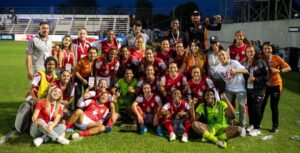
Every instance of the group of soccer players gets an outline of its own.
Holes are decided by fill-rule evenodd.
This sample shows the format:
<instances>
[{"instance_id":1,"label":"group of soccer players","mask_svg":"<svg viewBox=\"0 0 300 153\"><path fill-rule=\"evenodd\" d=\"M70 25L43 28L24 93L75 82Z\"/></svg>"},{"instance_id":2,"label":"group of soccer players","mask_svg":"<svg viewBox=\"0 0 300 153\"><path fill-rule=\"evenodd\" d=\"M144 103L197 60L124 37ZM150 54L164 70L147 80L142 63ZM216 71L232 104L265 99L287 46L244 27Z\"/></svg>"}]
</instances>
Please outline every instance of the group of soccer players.
<instances>
[{"instance_id":1,"label":"group of soccer players","mask_svg":"<svg viewBox=\"0 0 300 153\"><path fill-rule=\"evenodd\" d=\"M233 137L246 135L246 116L248 104L249 124L247 131L252 137L260 134L260 125L265 107L269 96L271 96L271 102L273 127L270 132L278 132L278 104L282 87L280 73L290 71L291 67L278 56L273 54L274 49L270 43L265 43L261 48L249 44L243 31L238 31L234 34L234 42L226 50L221 46L217 36L210 37L210 47L206 49L206 30L220 30L220 17L216 17L217 26L213 26L209 22L201 23L199 11L194 11L192 17L192 23L186 34L180 30L178 19L172 20L170 33L159 44L152 42L147 35L141 32L142 24L139 20L135 22L131 33L127 35L125 40L122 44L116 38L113 30L107 30L105 40L96 40L88 38L86 28L80 28L78 32L78 38L74 39L67 35L63 38L62 43L51 50L51 55L46 54L47 46L38 50L43 41L48 42L47 34L43 33L49 24L45 22L41 23L39 35L29 42L27 50L27 61L32 62L34 73L33 78L29 72L27 77L32 80L32 87L28 98L35 102L35 108L30 132L34 139L34 143L37 147L51 139L62 144L69 144L69 140L64 137L63 132L73 132L71 139L80 139L86 136L112 131L113 126L118 122L135 125L138 133L143 134L150 129L154 129L159 137L167 133L170 141L176 140L177 135L182 135L181 142L188 142L189 136L200 134L204 140L210 141L226 149L226 140ZM235 116L235 108L231 105L236 102L239 109L239 121L236 125ZM38 58L44 58L44 64L40 64ZM37 69L38 65L42 69Z\"/></svg>"}]
</instances>

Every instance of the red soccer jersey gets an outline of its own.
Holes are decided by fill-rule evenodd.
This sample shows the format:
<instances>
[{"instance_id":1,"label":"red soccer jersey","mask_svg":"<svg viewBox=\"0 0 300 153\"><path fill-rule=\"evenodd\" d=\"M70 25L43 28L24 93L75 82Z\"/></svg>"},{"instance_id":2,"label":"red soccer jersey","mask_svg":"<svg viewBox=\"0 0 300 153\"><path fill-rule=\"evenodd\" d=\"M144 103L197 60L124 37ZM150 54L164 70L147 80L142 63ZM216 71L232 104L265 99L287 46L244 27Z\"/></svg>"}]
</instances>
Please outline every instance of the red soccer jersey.
<instances>
[{"instance_id":1,"label":"red soccer jersey","mask_svg":"<svg viewBox=\"0 0 300 153\"><path fill-rule=\"evenodd\" d=\"M168 74L162 77L161 81L165 88L165 91L170 94L174 89L179 89L181 91L183 90L187 82L186 78L182 73L178 73L178 75L177 76L173 78Z\"/></svg>"},{"instance_id":2,"label":"red soccer jersey","mask_svg":"<svg viewBox=\"0 0 300 153\"><path fill-rule=\"evenodd\" d=\"M118 44L115 42L112 44L110 44L106 41L108 40L103 40L105 41L101 41L101 53L107 55L109 54L109 50L112 48L114 48L118 50L119 48Z\"/></svg>"},{"instance_id":3,"label":"red soccer jersey","mask_svg":"<svg viewBox=\"0 0 300 153\"><path fill-rule=\"evenodd\" d=\"M173 57L172 60L175 64L176 63L178 68L181 68L183 64L185 56L185 54L181 56L176 55L176 57Z\"/></svg>"},{"instance_id":4,"label":"red soccer jersey","mask_svg":"<svg viewBox=\"0 0 300 153\"><path fill-rule=\"evenodd\" d=\"M230 58L233 59L237 60L238 61L242 64L245 60L246 61L247 58L246 53L246 49L249 45L248 44L244 44L244 45L238 47L235 45L231 45L229 46L229 50Z\"/></svg>"},{"instance_id":5,"label":"red soccer jersey","mask_svg":"<svg viewBox=\"0 0 300 153\"><path fill-rule=\"evenodd\" d=\"M85 115L89 117L91 119L96 122L103 121L106 117L109 112L109 108L105 105L103 104L99 104L94 100L92 100L89 105L88 105L84 111Z\"/></svg>"},{"instance_id":6,"label":"red soccer jersey","mask_svg":"<svg viewBox=\"0 0 300 153\"><path fill-rule=\"evenodd\" d=\"M142 69L139 69L143 72L145 72L145 68L146 69L148 65L153 65L156 76L160 76L164 73L167 68L167 66L163 60L157 57L155 57L153 62L151 63L148 62L144 59L142 60L140 68Z\"/></svg>"},{"instance_id":7,"label":"red soccer jersey","mask_svg":"<svg viewBox=\"0 0 300 153\"><path fill-rule=\"evenodd\" d=\"M51 87L55 86L59 88L60 89L61 89L63 96L63 100L67 100L72 96L74 96L74 90L75 90L73 85L71 91L72 89L71 94L72 95L67 95L66 90L68 89L64 88L66 89L62 89L61 85L60 80L58 80L54 82L51 84Z\"/></svg>"},{"instance_id":8,"label":"red soccer jersey","mask_svg":"<svg viewBox=\"0 0 300 153\"><path fill-rule=\"evenodd\" d=\"M151 98L150 99L146 99L144 95L141 95L136 98L136 100L138 103L138 104L141 108L143 112L148 114L149 113L156 113L157 110L156 109L158 108L158 104L161 100L160 101L160 97L155 94L152 94Z\"/></svg>"},{"instance_id":9,"label":"red soccer jersey","mask_svg":"<svg viewBox=\"0 0 300 153\"><path fill-rule=\"evenodd\" d=\"M56 106L52 104L50 106L50 111L49 113L46 109L47 105L47 103L46 99L43 99L39 101L35 106L35 110L40 110L39 115L38 113L38 118L43 119L46 123L53 122L57 114L62 115L63 113L63 109L62 105L58 105L59 109L57 113L56 112L55 108Z\"/></svg>"},{"instance_id":10,"label":"red soccer jersey","mask_svg":"<svg viewBox=\"0 0 300 153\"><path fill-rule=\"evenodd\" d=\"M168 102L164 105L162 109L170 111L172 118L180 119L179 118L179 116L177 114L182 111L188 111L190 110L190 106L185 100L181 100L180 104L177 106L175 105L173 101L169 102Z\"/></svg>"},{"instance_id":11,"label":"red soccer jersey","mask_svg":"<svg viewBox=\"0 0 300 153\"><path fill-rule=\"evenodd\" d=\"M188 93L191 94L192 97L197 98L200 100L197 100L203 102L204 98L203 95L204 91L209 88L213 88L214 86L212 81L206 76L204 78L203 76L199 82L196 82L192 79L188 81L189 90Z\"/></svg>"},{"instance_id":12,"label":"red soccer jersey","mask_svg":"<svg viewBox=\"0 0 300 153\"><path fill-rule=\"evenodd\" d=\"M159 92L158 91L159 80L155 77L156 78L152 81L147 80L144 78L143 78L140 80L139 81L137 86L141 89L142 89L142 88L145 83L149 83L151 88L151 91L155 93Z\"/></svg>"},{"instance_id":13,"label":"red soccer jersey","mask_svg":"<svg viewBox=\"0 0 300 153\"><path fill-rule=\"evenodd\" d=\"M102 77L110 77L112 73L112 72L116 70L116 72L119 68L119 61L116 59L115 59L108 63L106 62L105 58L101 57L100 57L96 59L95 64L95 68L97 75L97 76Z\"/></svg>"},{"instance_id":14,"label":"red soccer jersey","mask_svg":"<svg viewBox=\"0 0 300 153\"><path fill-rule=\"evenodd\" d=\"M133 57L134 58L138 60L139 61L141 61L144 56L145 52L144 54L144 51L139 50L141 51L139 51L134 48L130 48L130 50L129 48L130 52Z\"/></svg>"},{"instance_id":15,"label":"red soccer jersey","mask_svg":"<svg viewBox=\"0 0 300 153\"><path fill-rule=\"evenodd\" d=\"M73 53L72 55L68 49L64 49L62 52L64 53L64 59L62 61L62 69L66 69L66 64L71 64L73 67L73 65L75 58Z\"/></svg>"},{"instance_id":16,"label":"red soccer jersey","mask_svg":"<svg viewBox=\"0 0 300 153\"><path fill-rule=\"evenodd\" d=\"M117 77L119 78L123 77L126 69L127 68L133 69L134 71L138 69L137 68L139 64L139 63L138 59L135 58L131 55L130 54L127 60L124 60L120 61L120 66L117 73Z\"/></svg>"},{"instance_id":17,"label":"red soccer jersey","mask_svg":"<svg viewBox=\"0 0 300 153\"><path fill-rule=\"evenodd\" d=\"M76 61L78 61L82 58L86 56L87 56L88 52L88 48L92 45L90 44L95 40L93 39L88 38L90 39L88 39L84 42L79 42L81 41L77 38L78 39L74 39L72 43L74 54L75 52Z\"/></svg>"},{"instance_id":18,"label":"red soccer jersey","mask_svg":"<svg viewBox=\"0 0 300 153\"><path fill-rule=\"evenodd\" d=\"M155 57L157 57L161 59L165 62L166 65L169 65L170 64L169 61L173 56L174 50L170 49L168 53L167 54L163 54L161 50L155 52Z\"/></svg>"}]
</instances>

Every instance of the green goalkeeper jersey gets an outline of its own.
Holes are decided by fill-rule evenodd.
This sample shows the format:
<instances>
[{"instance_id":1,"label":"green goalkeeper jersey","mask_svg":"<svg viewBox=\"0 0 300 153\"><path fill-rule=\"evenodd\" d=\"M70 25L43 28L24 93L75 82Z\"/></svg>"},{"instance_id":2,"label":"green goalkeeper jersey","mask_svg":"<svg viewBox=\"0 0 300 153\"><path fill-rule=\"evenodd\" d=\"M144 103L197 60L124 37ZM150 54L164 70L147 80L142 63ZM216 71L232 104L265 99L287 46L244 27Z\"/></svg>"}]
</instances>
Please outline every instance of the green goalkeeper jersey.
<instances>
[{"instance_id":1,"label":"green goalkeeper jersey","mask_svg":"<svg viewBox=\"0 0 300 153\"><path fill-rule=\"evenodd\" d=\"M216 125L221 125L226 126L228 125L226 120L225 109L229 108L228 107L228 106L224 101L216 100L214 106L212 107L206 106L207 108L207 117L205 111L205 107L204 103L201 104L197 107L196 112L201 116L202 116L207 119L207 123L209 127L212 127Z\"/></svg>"}]
</instances>

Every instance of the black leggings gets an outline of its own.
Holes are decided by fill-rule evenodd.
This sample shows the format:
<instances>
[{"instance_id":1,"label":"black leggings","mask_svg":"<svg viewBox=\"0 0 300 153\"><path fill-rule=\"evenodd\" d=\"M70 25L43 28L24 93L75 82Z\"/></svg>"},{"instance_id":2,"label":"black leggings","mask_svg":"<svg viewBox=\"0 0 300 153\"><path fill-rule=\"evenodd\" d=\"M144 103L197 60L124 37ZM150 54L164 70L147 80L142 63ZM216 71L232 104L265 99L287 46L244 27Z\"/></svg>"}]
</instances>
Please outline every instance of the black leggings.
<instances>
[{"instance_id":1,"label":"black leggings","mask_svg":"<svg viewBox=\"0 0 300 153\"><path fill-rule=\"evenodd\" d=\"M262 111L261 109L265 92L265 91L263 88L262 90L258 90L252 91L254 90L248 90L247 93L247 99L248 109L249 121L249 125L253 125L255 129L260 129L260 125L262 117Z\"/></svg>"},{"instance_id":2,"label":"black leggings","mask_svg":"<svg viewBox=\"0 0 300 153\"><path fill-rule=\"evenodd\" d=\"M81 98L82 94L82 87L85 91L87 89L88 85L83 85L81 81L77 78L75 78L75 91L74 100L75 108L78 108L77 105L78 100ZM83 78L87 80L88 80L88 76L87 78Z\"/></svg>"},{"instance_id":3,"label":"black leggings","mask_svg":"<svg viewBox=\"0 0 300 153\"><path fill-rule=\"evenodd\" d=\"M279 122L278 124L279 112L278 108L280 97L280 86L278 85L279 86L268 87L266 88L266 92L265 97L263 101L261 109L262 113L262 118L265 108L265 107L267 103L269 95L270 97L270 103L272 115L272 128L278 128Z\"/></svg>"}]
</instances>

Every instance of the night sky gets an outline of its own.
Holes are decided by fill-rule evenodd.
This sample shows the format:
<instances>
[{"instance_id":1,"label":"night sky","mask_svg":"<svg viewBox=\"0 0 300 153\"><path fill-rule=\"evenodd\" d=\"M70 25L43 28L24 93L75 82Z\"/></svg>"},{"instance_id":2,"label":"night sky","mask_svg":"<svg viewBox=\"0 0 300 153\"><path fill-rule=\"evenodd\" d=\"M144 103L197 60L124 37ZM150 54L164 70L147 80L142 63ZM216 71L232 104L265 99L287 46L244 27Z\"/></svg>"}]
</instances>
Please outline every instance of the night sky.
<instances>
[{"instance_id":1,"label":"night sky","mask_svg":"<svg viewBox=\"0 0 300 153\"><path fill-rule=\"evenodd\" d=\"M173 8L175 8L179 5L183 3L188 1L192 1L196 3L204 16L210 16L218 14L220 14L220 0L148 0L151 1L154 7L154 12L156 13L169 14ZM0 0L0 7L44 7L57 6L65 1L63 0ZM134 10L135 6L136 0L97 0L98 3L101 8L107 8L112 6L121 5L125 8L127 9L129 8ZM297 3L300 4L300 0L296 0ZM123 2L125 1L126 3Z\"/></svg>"},{"instance_id":2,"label":"night sky","mask_svg":"<svg viewBox=\"0 0 300 153\"><path fill-rule=\"evenodd\" d=\"M0 7L35 7L33 6L40 7L44 7L57 6L65 1L63 0L47 0L49 1L43 0L0 0ZM154 7L154 11L157 12L163 13L164 14L168 14L175 6L175 8L179 5L187 1L183 0L148 0L151 1ZM196 3L203 14L206 15L209 13L211 15L219 14L220 7L219 6L219 0L188 0ZM121 5L125 8L130 8L134 9L135 7L136 0L97 0L98 3L101 8L106 7ZM126 3L123 2L126 1Z\"/></svg>"}]
</instances>

